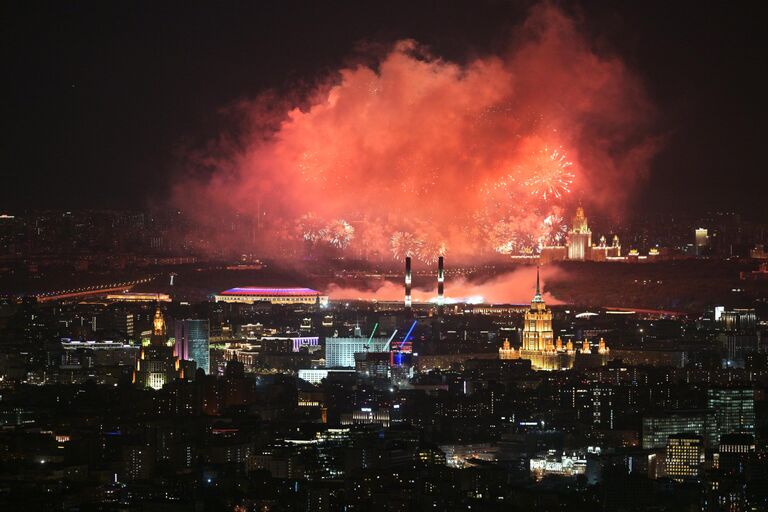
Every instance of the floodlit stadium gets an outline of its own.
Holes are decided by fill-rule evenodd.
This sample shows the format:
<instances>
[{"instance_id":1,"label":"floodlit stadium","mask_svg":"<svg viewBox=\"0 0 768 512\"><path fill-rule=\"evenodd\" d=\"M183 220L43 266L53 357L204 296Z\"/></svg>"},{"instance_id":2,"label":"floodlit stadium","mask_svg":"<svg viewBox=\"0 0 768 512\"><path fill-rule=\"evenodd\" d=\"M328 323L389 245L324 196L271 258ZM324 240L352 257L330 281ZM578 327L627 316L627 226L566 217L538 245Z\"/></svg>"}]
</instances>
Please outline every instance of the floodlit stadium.
<instances>
[{"instance_id":1,"label":"floodlit stadium","mask_svg":"<svg viewBox=\"0 0 768 512\"><path fill-rule=\"evenodd\" d=\"M254 287L235 287L221 292L213 296L216 302L244 303L267 302L274 304L315 304L323 306L328 305L328 296L322 294L318 291L307 288L276 288Z\"/></svg>"}]
</instances>

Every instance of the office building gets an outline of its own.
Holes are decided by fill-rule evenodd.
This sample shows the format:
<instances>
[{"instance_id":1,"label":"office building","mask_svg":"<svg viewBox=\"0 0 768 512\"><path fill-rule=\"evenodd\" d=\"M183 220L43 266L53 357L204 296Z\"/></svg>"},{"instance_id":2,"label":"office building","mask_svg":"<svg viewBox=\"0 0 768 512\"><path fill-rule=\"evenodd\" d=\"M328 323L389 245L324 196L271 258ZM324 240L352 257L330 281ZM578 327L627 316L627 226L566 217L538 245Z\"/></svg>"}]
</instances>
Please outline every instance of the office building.
<instances>
[{"instance_id":1,"label":"office building","mask_svg":"<svg viewBox=\"0 0 768 512\"><path fill-rule=\"evenodd\" d=\"M733 333L747 335L756 333L757 329L757 316L755 310L750 308L736 308L727 310L721 308L716 310L716 320L719 321L719 326L721 330L727 333Z\"/></svg>"},{"instance_id":2,"label":"office building","mask_svg":"<svg viewBox=\"0 0 768 512\"><path fill-rule=\"evenodd\" d=\"M724 365L730 368L744 368L748 357L760 350L760 334L757 328L757 317L754 309L740 308L726 310L722 308L716 309L716 318L718 331L717 340L721 343L726 355Z\"/></svg>"},{"instance_id":3,"label":"office building","mask_svg":"<svg viewBox=\"0 0 768 512\"><path fill-rule=\"evenodd\" d=\"M393 352L359 352L354 355L355 359L355 369L358 375L364 378L382 379L386 379L390 377L390 363L394 356Z\"/></svg>"},{"instance_id":4,"label":"office building","mask_svg":"<svg viewBox=\"0 0 768 512\"><path fill-rule=\"evenodd\" d=\"M332 337L326 339L325 348L325 360L327 368L355 368L355 353L372 352L383 352L387 346L388 338L384 337L368 338L361 336L359 337Z\"/></svg>"},{"instance_id":5,"label":"office building","mask_svg":"<svg viewBox=\"0 0 768 512\"><path fill-rule=\"evenodd\" d=\"M724 474L744 474L748 462L755 455L756 449L755 439L753 435L749 434L725 434L720 437L720 444L718 452L713 456L717 467Z\"/></svg>"},{"instance_id":6,"label":"office building","mask_svg":"<svg viewBox=\"0 0 768 512\"><path fill-rule=\"evenodd\" d=\"M666 447L669 436L681 433L692 433L701 437L709 447L716 447L718 442L718 432L714 412L710 410L694 409L696 410L679 410L658 414L647 415L642 418L642 449L661 449Z\"/></svg>"},{"instance_id":7,"label":"office building","mask_svg":"<svg viewBox=\"0 0 768 512\"><path fill-rule=\"evenodd\" d=\"M744 433L749 434L753 433L755 428L755 411L754 390L750 388L715 388L707 390L707 407L714 411L718 434Z\"/></svg>"},{"instance_id":8,"label":"office building","mask_svg":"<svg viewBox=\"0 0 768 512\"><path fill-rule=\"evenodd\" d=\"M194 361L197 368L202 369L206 374L210 374L209 320L184 319L176 322L175 327L175 355L180 359L186 361Z\"/></svg>"},{"instance_id":9,"label":"office building","mask_svg":"<svg viewBox=\"0 0 768 512\"><path fill-rule=\"evenodd\" d=\"M704 462L704 443L701 437L691 433L681 433L668 436L666 448L666 471L668 477L679 482L699 480Z\"/></svg>"},{"instance_id":10,"label":"office building","mask_svg":"<svg viewBox=\"0 0 768 512\"><path fill-rule=\"evenodd\" d=\"M757 318L755 309L740 308L727 310L723 309L719 311L717 340L721 343L726 354L725 366L731 368L744 368L748 357L760 350L760 334L757 329Z\"/></svg>"}]
</instances>

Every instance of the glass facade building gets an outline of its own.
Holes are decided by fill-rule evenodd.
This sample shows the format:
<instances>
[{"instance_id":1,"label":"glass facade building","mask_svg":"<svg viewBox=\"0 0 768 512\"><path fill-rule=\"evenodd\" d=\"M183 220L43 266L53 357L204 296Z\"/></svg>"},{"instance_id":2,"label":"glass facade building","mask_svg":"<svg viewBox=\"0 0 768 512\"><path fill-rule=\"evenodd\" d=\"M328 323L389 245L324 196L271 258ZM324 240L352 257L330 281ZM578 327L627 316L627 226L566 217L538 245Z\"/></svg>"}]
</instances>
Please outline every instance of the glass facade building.
<instances>
[{"instance_id":1,"label":"glass facade building","mask_svg":"<svg viewBox=\"0 0 768 512\"><path fill-rule=\"evenodd\" d=\"M690 433L702 437L709 447L716 447L718 442L718 434L716 422L713 411L707 410L680 410L656 415L649 415L642 418L642 449L661 449L666 447L669 436L682 433Z\"/></svg>"},{"instance_id":2,"label":"glass facade building","mask_svg":"<svg viewBox=\"0 0 768 512\"><path fill-rule=\"evenodd\" d=\"M714 388L707 390L707 406L714 411L718 433L722 435L733 433L753 433L755 428L755 409L754 390L750 388Z\"/></svg>"},{"instance_id":3,"label":"glass facade building","mask_svg":"<svg viewBox=\"0 0 768 512\"><path fill-rule=\"evenodd\" d=\"M210 374L209 320L184 319L176 322L175 328L176 344L176 356L182 360L191 360L195 362L197 367L202 369L206 374Z\"/></svg>"}]
</instances>

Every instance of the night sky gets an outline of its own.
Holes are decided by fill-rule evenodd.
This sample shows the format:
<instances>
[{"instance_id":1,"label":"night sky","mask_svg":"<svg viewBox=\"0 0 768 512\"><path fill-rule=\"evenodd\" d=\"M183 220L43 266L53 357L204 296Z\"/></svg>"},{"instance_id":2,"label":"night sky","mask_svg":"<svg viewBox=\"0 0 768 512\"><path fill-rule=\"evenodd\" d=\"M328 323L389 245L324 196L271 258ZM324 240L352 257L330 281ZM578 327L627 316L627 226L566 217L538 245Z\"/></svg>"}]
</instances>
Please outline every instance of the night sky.
<instances>
[{"instance_id":1,"label":"night sky","mask_svg":"<svg viewBox=\"0 0 768 512\"><path fill-rule=\"evenodd\" d=\"M404 38L412 38L430 47L434 53L459 62L496 51L508 44L531 3L499 1L313 2L3 2L1 18L4 132L0 154L3 178L0 196L0 210L15 212L28 208L143 208L149 203L161 205L183 162L183 153L203 147L228 127L221 109L266 90L301 89L355 58ZM634 209L683 210L699 213L714 207L734 210L767 221L766 201L765 128L768 85L766 59L765 7L761 3L691 2L586 2L561 4L580 23L600 53L617 55L640 76L660 112L659 129L666 139L644 188L636 193Z\"/></svg>"}]
</instances>

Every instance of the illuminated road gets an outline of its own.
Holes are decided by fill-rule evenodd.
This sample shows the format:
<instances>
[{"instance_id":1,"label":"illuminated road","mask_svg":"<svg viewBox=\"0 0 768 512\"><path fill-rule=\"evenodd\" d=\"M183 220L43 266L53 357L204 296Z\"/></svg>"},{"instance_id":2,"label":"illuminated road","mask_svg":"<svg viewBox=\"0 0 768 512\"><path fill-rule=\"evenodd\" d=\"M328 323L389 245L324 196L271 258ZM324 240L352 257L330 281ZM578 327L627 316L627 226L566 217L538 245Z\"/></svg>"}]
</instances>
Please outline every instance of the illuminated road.
<instances>
[{"instance_id":1,"label":"illuminated road","mask_svg":"<svg viewBox=\"0 0 768 512\"><path fill-rule=\"evenodd\" d=\"M35 295L39 303L74 298L101 295L107 293L129 290L136 285L147 283L154 280L156 276L126 282L116 283L112 283L87 287L77 288L48 292Z\"/></svg>"}]
</instances>

